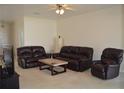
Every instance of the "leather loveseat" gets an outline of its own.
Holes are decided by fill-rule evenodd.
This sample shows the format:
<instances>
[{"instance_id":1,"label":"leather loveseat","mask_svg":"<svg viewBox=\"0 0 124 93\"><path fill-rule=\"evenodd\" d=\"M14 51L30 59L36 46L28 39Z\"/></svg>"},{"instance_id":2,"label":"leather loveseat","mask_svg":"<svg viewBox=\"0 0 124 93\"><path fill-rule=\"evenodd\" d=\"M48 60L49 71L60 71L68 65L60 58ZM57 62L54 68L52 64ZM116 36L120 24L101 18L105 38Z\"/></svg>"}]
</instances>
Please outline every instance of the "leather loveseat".
<instances>
[{"instance_id":1,"label":"leather loveseat","mask_svg":"<svg viewBox=\"0 0 124 93\"><path fill-rule=\"evenodd\" d=\"M18 63L20 67L21 66L23 68L28 68L38 66L38 61L39 59L50 58L50 54L46 54L45 49L41 46L25 46L23 47L17 48Z\"/></svg>"},{"instance_id":2,"label":"leather loveseat","mask_svg":"<svg viewBox=\"0 0 124 93\"><path fill-rule=\"evenodd\" d=\"M68 61L68 66L67 67L72 70L77 71L83 71L89 68L90 68L90 67L92 63L93 49L88 47L84 47L72 46L64 46L63 48L62 46L60 53L55 53L53 54L53 58L59 59L62 60Z\"/></svg>"}]
</instances>

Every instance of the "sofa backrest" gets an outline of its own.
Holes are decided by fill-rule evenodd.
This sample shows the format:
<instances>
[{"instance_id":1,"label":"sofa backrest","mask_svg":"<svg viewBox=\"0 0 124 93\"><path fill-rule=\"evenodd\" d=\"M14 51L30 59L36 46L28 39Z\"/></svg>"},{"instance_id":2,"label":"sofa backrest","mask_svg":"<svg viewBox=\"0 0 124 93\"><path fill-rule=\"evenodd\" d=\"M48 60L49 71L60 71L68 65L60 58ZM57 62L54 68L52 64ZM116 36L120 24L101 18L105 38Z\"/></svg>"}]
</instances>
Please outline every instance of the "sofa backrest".
<instances>
[{"instance_id":1,"label":"sofa backrest","mask_svg":"<svg viewBox=\"0 0 124 93\"><path fill-rule=\"evenodd\" d=\"M28 57L40 57L44 55L46 55L45 49L41 46L25 46L23 47L17 48L17 55L20 56L27 58Z\"/></svg>"},{"instance_id":2,"label":"sofa backrest","mask_svg":"<svg viewBox=\"0 0 124 93\"><path fill-rule=\"evenodd\" d=\"M63 46L60 51L60 53L71 53L72 46Z\"/></svg>"},{"instance_id":3,"label":"sofa backrest","mask_svg":"<svg viewBox=\"0 0 124 93\"><path fill-rule=\"evenodd\" d=\"M60 55L62 53L71 54L83 56L87 56L85 57L90 58L92 59L93 53L93 48L87 47L71 46L65 46L61 48Z\"/></svg>"},{"instance_id":4,"label":"sofa backrest","mask_svg":"<svg viewBox=\"0 0 124 93\"><path fill-rule=\"evenodd\" d=\"M93 55L93 48L87 47L81 47L83 48L79 48L79 54L84 55L91 59L92 59Z\"/></svg>"},{"instance_id":5,"label":"sofa backrest","mask_svg":"<svg viewBox=\"0 0 124 93\"><path fill-rule=\"evenodd\" d=\"M103 50L101 57L102 60L106 59L110 59L115 61L117 61L115 62L120 64L122 62L123 58L123 53L124 51L121 49L111 48L107 48Z\"/></svg>"},{"instance_id":6,"label":"sofa backrest","mask_svg":"<svg viewBox=\"0 0 124 93\"><path fill-rule=\"evenodd\" d=\"M33 57L41 57L45 55L46 55L45 49L41 46L32 46L32 49Z\"/></svg>"},{"instance_id":7,"label":"sofa backrest","mask_svg":"<svg viewBox=\"0 0 124 93\"><path fill-rule=\"evenodd\" d=\"M19 57L23 57L27 58L28 57L32 57L32 52L31 47L27 46L23 47L17 48L17 54Z\"/></svg>"}]
</instances>

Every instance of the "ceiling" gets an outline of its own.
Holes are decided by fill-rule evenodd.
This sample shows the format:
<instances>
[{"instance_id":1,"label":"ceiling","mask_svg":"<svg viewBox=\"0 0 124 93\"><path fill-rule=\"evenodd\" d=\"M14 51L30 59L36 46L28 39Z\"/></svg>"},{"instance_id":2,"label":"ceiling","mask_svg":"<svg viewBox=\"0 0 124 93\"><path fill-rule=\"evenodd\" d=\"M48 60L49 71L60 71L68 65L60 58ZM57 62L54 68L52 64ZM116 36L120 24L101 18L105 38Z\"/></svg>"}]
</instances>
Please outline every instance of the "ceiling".
<instances>
[{"instance_id":1,"label":"ceiling","mask_svg":"<svg viewBox=\"0 0 124 93\"><path fill-rule=\"evenodd\" d=\"M46 4L23 4L25 5L19 4L17 4L13 5L15 4L4 5L0 4L0 20L11 21L18 17L29 16L33 16L52 19L64 18L68 17L82 14L88 12L96 11L100 9L111 7L113 6L117 6L118 5L102 4L70 4L68 5L74 9L75 10L71 11L65 10L65 11L64 15L60 16L58 16L55 12L55 10L51 10L51 8L55 5L48 4L50 5Z\"/></svg>"}]
</instances>

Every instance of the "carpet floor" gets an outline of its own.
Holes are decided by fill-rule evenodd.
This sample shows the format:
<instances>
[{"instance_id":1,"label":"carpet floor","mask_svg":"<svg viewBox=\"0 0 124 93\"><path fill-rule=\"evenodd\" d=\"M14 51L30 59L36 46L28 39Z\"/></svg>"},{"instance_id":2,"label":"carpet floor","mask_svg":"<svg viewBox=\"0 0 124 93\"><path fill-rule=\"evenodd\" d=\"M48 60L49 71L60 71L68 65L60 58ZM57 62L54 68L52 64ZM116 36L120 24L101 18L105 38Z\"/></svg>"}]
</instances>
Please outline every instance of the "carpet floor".
<instances>
[{"instance_id":1,"label":"carpet floor","mask_svg":"<svg viewBox=\"0 0 124 93\"><path fill-rule=\"evenodd\" d=\"M20 88L23 89L117 89L124 88L124 72L120 72L120 73L119 77L115 78L116 79L107 80L103 80L95 77L91 75L90 70L90 69L83 72L78 72L72 71L68 69L66 73L59 74L54 76L51 76L50 71L46 70L42 70L40 71L38 67L26 69L23 69L16 64L15 65L16 72L20 75Z\"/></svg>"}]
</instances>

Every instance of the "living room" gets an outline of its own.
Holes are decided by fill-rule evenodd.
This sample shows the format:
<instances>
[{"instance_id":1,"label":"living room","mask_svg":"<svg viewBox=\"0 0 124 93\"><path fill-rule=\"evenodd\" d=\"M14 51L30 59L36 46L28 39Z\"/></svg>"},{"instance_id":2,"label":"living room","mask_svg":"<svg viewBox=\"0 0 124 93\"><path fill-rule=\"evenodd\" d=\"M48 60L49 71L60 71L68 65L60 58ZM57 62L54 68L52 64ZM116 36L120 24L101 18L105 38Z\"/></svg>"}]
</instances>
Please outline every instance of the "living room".
<instances>
[{"instance_id":1,"label":"living room","mask_svg":"<svg viewBox=\"0 0 124 93\"><path fill-rule=\"evenodd\" d=\"M4 13L1 14L1 32L2 34L2 29L6 28L7 25L9 29L5 30L10 35L3 37L11 37L2 41L2 46L8 44L12 44L14 48L15 66L15 70L19 75L19 88L24 89L62 89L95 89L109 89L114 88L118 89L123 88L124 82L123 78L124 76L123 71L124 73L124 61L121 62L119 70L119 74L118 74L110 79L105 78L105 79L99 77L94 75L90 70L94 68L89 67L83 71L77 71L73 70L73 65L71 70L67 66L66 72L52 76L48 69L43 70L39 70L39 66L26 68L19 64L18 59L19 58L18 49L26 46L30 47L37 46L43 47L46 53L51 55L49 56L53 59L56 53L60 53L62 48L67 46L69 48L65 51L71 51L71 49L80 52L85 50L90 51L89 49L87 50L86 48L91 48L92 61L89 61L92 63L97 60L100 60L104 50L108 48L123 50L124 48L124 26L123 28L124 20L124 5L120 4L115 5L113 4L93 4L95 5L87 4L66 4L70 7L75 10L65 10L63 15L56 14L56 10L51 8L56 7L56 4L37 4L39 5L34 4L28 5L29 4L22 5L24 4L16 5L12 4L8 5L0 5L0 11Z\"/></svg>"}]
</instances>

